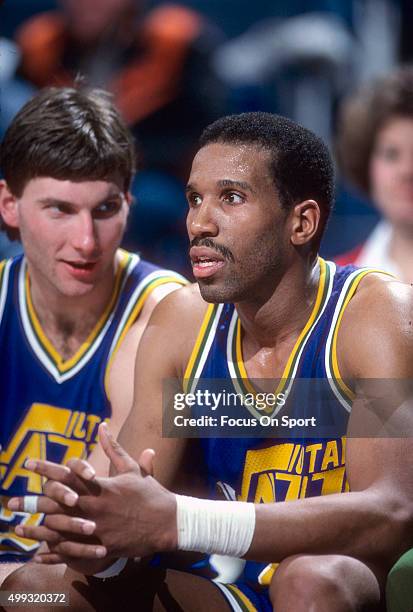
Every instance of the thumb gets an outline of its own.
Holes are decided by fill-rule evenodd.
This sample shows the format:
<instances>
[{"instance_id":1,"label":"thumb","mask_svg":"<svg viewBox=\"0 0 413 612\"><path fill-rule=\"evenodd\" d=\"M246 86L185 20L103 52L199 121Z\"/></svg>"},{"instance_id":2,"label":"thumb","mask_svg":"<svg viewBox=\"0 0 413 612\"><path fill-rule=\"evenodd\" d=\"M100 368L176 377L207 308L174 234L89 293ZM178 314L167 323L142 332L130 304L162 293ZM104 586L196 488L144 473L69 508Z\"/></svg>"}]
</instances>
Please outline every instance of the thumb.
<instances>
[{"instance_id":1,"label":"thumb","mask_svg":"<svg viewBox=\"0 0 413 612\"><path fill-rule=\"evenodd\" d=\"M101 423L98 430L100 443L107 457L109 458L112 465L115 469L116 473L124 473L130 471L140 471L137 464L121 446L110 433L106 423Z\"/></svg>"},{"instance_id":2,"label":"thumb","mask_svg":"<svg viewBox=\"0 0 413 612\"><path fill-rule=\"evenodd\" d=\"M155 455L155 451L149 448L144 450L143 450L138 459L138 463L143 473L146 475L154 476L154 468L153 463Z\"/></svg>"}]
</instances>

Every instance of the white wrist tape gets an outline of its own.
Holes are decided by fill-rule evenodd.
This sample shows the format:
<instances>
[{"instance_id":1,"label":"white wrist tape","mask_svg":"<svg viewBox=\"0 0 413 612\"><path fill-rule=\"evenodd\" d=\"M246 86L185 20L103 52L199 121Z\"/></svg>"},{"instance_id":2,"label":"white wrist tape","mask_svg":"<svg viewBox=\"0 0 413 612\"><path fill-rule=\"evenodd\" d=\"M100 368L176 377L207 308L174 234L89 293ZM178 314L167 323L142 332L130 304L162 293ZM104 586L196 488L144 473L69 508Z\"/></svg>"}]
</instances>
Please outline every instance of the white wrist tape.
<instances>
[{"instance_id":1,"label":"white wrist tape","mask_svg":"<svg viewBox=\"0 0 413 612\"><path fill-rule=\"evenodd\" d=\"M119 558L111 565L105 570L101 572L97 573L93 575L95 578L104 579L110 578L119 575L123 570L127 564L128 558Z\"/></svg>"},{"instance_id":2,"label":"white wrist tape","mask_svg":"<svg viewBox=\"0 0 413 612\"><path fill-rule=\"evenodd\" d=\"M178 550L220 554L236 557L243 557L249 549L253 538L255 527L255 508L253 503L230 501L215 501L200 499L176 494L177 508Z\"/></svg>"}]
</instances>

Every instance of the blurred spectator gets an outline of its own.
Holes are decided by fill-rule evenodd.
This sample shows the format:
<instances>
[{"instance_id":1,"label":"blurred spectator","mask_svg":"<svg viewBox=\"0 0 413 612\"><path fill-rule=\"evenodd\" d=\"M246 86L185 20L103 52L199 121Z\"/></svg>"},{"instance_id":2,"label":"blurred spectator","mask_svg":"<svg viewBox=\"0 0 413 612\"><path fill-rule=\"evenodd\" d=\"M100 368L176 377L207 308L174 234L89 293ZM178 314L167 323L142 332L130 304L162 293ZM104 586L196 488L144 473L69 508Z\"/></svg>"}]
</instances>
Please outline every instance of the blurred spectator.
<instances>
[{"instance_id":1,"label":"blurred spectator","mask_svg":"<svg viewBox=\"0 0 413 612\"><path fill-rule=\"evenodd\" d=\"M400 9L396 0L310 0L306 2L298 0L281 0L272 4L272 16L257 20L244 33L222 45L215 56L215 67L220 76L235 89L238 103L245 106L239 110L251 110L264 109L286 115L314 131L326 141L330 143L333 128L336 105L352 82L359 83L389 71L397 63Z\"/></svg>"},{"instance_id":2,"label":"blurred spectator","mask_svg":"<svg viewBox=\"0 0 413 612\"><path fill-rule=\"evenodd\" d=\"M357 188L369 197L382 215L382 219L364 244L338 258L339 263L352 263L380 268L394 274L403 280L411 282L413 275L413 66L404 66L360 89L344 103L339 114L337 150L339 165L344 176Z\"/></svg>"},{"instance_id":3,"label":"blurred spectator","mask_svg":"<svg viewBox=\"0 0 413 612\"><path fill-rule=\"evenodd\" d=\"M329 142L331 130L331 114L335 101L349 83L356 52L355 42L345 21L338 16L328 12L309 12L285 19L267 19L256 23L241 36L222 45L214 57L215 67L220 76L233 87L249 92L249 100L254 87L260 98L258 104L262 107L262 100L268 99L266 110L275 111L287 116L313 130L325 140Z\"/></svg>"},{"instance_id":4,"label":"blurred spectator","mask_svg":"<svg viewBox=\"0 0 413 612\"><path fill-rule=\"evenodd\" d=\"M49 85L71 85L79 76L83 76L87 84L109 90L137 140L142 174L139 183L135 184L135 195L139 205L139 218L147 218L146 226L136 223L132 212L127 241L132 249L135 243L148 244L144 255L156 258L157 243L183 226L183 218L186 208L183 190L174 188L176 180L186 180L196 140L203 127L225 112L226 99L223 88L210 67L210 55L222 38L218 29L196 11L177 4L166 4L145 13L143 0L61 0L61 9L38 14L23 23L17 31L15 39L21 54L18 75L37 88ZM169 213L165 218L158 209L158 202L162 207L169 206ZM12 95L13 80L7 88ZM168 183L173 187L165 193L165 187ZM16 101L16 112L21 103ZM176 267L183 269L179 260ZM133 234L138 228L140 236Z\"/></svg>"},{"instance_id":5,"label":"blurred spectator","mask_svg":"<svg viewBox=\"0 0 413 612\"><path fill-rule=\"evenodd\" d=\"M88 84L108 89L114 93L116 103L129 125L133 127L142 149L144 166L156 166L179 171L191 155L194 141L202 127L222 112L216 80L209 67L209 58L219 39L218 31L196 11L174 4L162 5L147 14L143 12L143 0L62 0L60 11L42 13L30 19L19 28L15 37L22 54L20 74L37 87L49 85L71 85L78 74L86 76Z\"/></svg>"}]
</instances>

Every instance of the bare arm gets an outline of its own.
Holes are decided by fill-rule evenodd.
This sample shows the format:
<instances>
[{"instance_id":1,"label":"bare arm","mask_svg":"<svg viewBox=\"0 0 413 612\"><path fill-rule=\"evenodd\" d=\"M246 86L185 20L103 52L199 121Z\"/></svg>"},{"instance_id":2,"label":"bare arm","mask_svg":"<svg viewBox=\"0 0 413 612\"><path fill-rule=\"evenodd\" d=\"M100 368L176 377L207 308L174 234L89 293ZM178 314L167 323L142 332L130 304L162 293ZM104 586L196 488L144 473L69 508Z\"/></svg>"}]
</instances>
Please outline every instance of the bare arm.
<instances>
[{"instance_id":1,"label":"bare arm","mask_svg":"<svg viewBox=\"0 0 413 612\"><path fill-rule=\"evenodd\" d=\"M264 560L279 560L296 553L338 553L350 555L365 561L382 562L388 566L411 544L413 532L413 471L410 460L413 450L413 402L406 394L402 425L395 434L411 437L348 437L346 469L350 488L349 493L306 499L297 501L256 506L256 528L252 545L247 556ZM397 398L393 407L391 397L395 396L399 387L405 388L404 381L413 378L413 334L411 324L413 313L411 288L394 282L385 283L372 278L367 279L348 307L338 339L339 365L344 379L358 378L378 381L374 388L385 393L389 392L388 415L380 415L381 421L395 417L394 427L398 427L396 410ZM359 420L372 416L366 413L362 392L360 398L355 400L352 411L353 435L361 424Z\"/></svg>"},{"instance_id":2,"label":"bare arm","mask_svg":"<svg viewBox=\"0 0 413 612\"><path fill-rule=\"evenodd\" d=\"M137 461L143 449L152 448L155 452L154 472L156 478L168 488L181 481L180 473L187 447L187 441L183 439L169 438L162 438L162 411L164 399L164 381L169 379L182 380L184 371L196 338L197 331L207 306L201 299L195 286L185 288L169 297L157 308L148 324L140 345L135 367L135 386L133 407L119 434L119 443Z\"/></svg>"},{"instance_id":3,"label":"bare arm","mask_svg":"<svg viewBox=\"0 0 413 612\"><path fill-rule=\"evenodd\" d=\"M117 437L131 410L134 392L135 362L141 339L156 306L167 296L171 293L183 287L175 282L157 286L148 297L142 310L136 322L131 326L115 356L109 370L107 390L111 401L112 411L110 426L112 434ZM109 461L100 445L96 445L87 461L94 467L96 473L103 476L109 474Z\"/></svg>"},{"instance_id":4,"label":"bare arm","mask_svg":"<svg viewBox=\"0 0 413 612\"><path fill-rule=\"evenodd\" d=\"M412 439L378 438L349 438L347 452L347 473L351 492L289 502L256 505L256 527L252 544L246 556L259 561L279 561L291 555L308 552L345 554L386 567L411 543L413 520L413 471L408 463L413 451ZM411 333L412 308L411 289L398 284L375 285L373 279L356 295L345 316L338 340L341 372L345 379L384 377L398 382L412 377L413 354ZM80 498L79 508L97 523L96 534L101 538L110 554L140 555L159 550L169 550L177 547L176 514L173 495L153 479L143 476L132 459L122 455L123 451L114 445L111 452L119 453L122 473L112 479L99 479L100 492L97 497ZM137 386L136 404L122 432L122 441L135 458L148 441L160 455L156 476L170 488L179 467L183 450L180 442L162 439L159 408L161 399L160 372L167 376L178 375L184 363L170 361L164 351L154 352L152 363L145 363L145 377ZM162 306L159 310L160 319L154 316L145 338L149 343L157 338L163 317ZM62 542L55 549L70 555L86 554L84 550ZM131 516L136 511L136 524L145 529L131 531L122 516ZM183 341L171 331L164 342L183 342L177 349L187 353ZM354 415L364 410L361 395L354 404ZM150 413L143 431L139 429L148 409ZM41 468L39 472L54 478L53 473ZM157 391L152 401L148 385ZM121 490L124 507L119 507L119 490ZM50 516L50 525L56 524ZM126 523L124 534L121 526ZM87 554L93 554L90 546Z\"/></svg>"},{"instance_id":5,"label":"bare arm","mask_svg":"<svg viewBox=\"0 0 413 612\"><path fill-rule=\"evenodd\" d=\"M411 494L413 478L404 468L401 475L398 471L406 456L411 456L413 445L411 440L382 440L361 439L349 441L349 451L348 471L353 473L355 468L359 472L366 470L367 479L349 476L351 492L324 496L289 502L256 505L256 527L252 545L246 557L271 562L301 553L322 554L332 553L348 555L364 561L383 564L388 567L393 564L403 551L412 545L412 503ZM374 460L375 478L372 484L368 482ZM359 462L367 453L368 459L361 468ZM368 485L357 492L356 483L361 487ZM358 459L353 459L357 453Z\"/></svg>"},{"instance_id":6,"label":"bare arm","mask_svg":"<svg viewBox=\"0 0 413 612\"><path fill-rule=\"evenodd\" d=\"M300 553L334 553L350 555L365 561L388 566L410 545L413 526L413 471L405 457L411 457L413 449L413 438L374 437L370 438L349 437L347 445L347 475L351 492L286 502L256 505L256 528L252 544L246 556L252 559L269 562ZM338 339L338 351L343 378L386 379L395 381L413 378L413 351L412 332L408 323L413 317L411 289L398 283L385 283L377 279L369 279L348 308ZM153 443L161 457L161 464L174 461L164 474L158 474L169 487L175 470L179 466L181 454L176 453L176 441L161 440L160 421L155 428L146 433L143 440L152 435ZM364 419L363 385L353 407L353 414L356 421L360 413ZM177 545L170 530L167 548ZM165 525L174 524L174 517L165 517ZM396 406L389 405L389 417ZM412 397L406 397L405 402L412 402ZM155 401L160 405L160 395Z\"/></svg>"}]
</instances>

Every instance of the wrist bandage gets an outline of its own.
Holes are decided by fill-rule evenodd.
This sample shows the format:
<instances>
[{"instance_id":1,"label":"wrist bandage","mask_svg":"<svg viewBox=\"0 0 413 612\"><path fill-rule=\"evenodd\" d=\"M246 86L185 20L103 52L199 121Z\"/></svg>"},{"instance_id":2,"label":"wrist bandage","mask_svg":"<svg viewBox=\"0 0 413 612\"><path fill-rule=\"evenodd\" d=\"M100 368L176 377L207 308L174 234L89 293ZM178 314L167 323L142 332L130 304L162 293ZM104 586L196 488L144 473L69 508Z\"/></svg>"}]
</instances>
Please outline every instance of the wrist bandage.
<instances>
[{"instance_id":1,"label":"wrist bandage","mask_svg":"<svg viewBox=\"0 0 413 612\"><path fill-rule=\"evenodd\" d=\"M93 575L94 578L105 579L114 577L120 574L123 570L127 564L128 558L119 558L111 565L105 570L101 572L97 573Z\"/></svg>"},{"instance_id":2,"label":"wrist bandage","mask_svg":"<svg viewBox=\"0 0 413 612\"><path fill-rule=\"evenodd\" d=\"M243 557L249 549L253 538L255 527L255 508L253 503L230 501L215 501L200 499L176 494L177 508L178 550L220 554L236 557Z\"/></svg>"}]
</instances>

